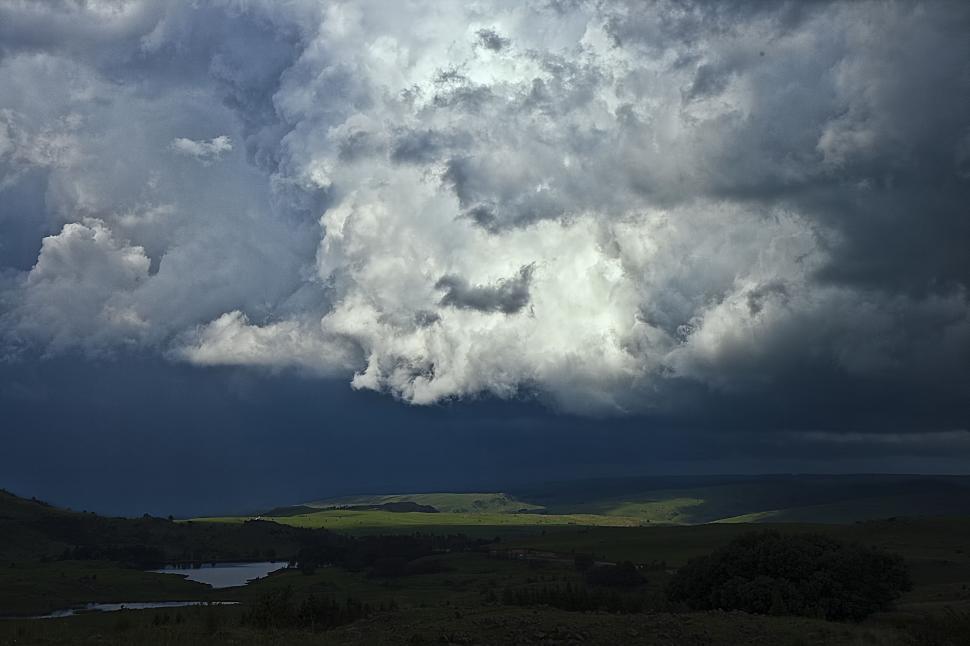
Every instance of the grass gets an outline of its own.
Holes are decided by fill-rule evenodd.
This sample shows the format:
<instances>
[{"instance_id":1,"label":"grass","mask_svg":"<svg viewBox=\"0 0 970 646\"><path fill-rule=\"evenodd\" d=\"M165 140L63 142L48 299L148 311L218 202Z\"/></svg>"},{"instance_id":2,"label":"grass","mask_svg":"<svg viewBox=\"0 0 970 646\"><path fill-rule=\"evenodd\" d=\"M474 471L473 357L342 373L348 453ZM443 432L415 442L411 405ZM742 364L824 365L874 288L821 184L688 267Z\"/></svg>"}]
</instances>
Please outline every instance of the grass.
<instances>
[{"instance_id":1,"label":"grass","mask_svg":"<svg viewBox=\"0 0 970 646\"><path fill-rule=\"evenodd\" d=\"M614 615L599 613L571 613L548 608L521 608L481 605L474 607L440 605L381 613L329 632L317 633L306 630L255 631L240 625L238 608L214 607L187 608L174 611L137 611L36 622L16 621L0 623L0 643L20 644L71 645L83 642L107 645L184 646L226 644L304 645L380 644L418 646L436 644L586 644L610 646L632 643L657 643L700 646L715 644L749 644L753 646L807 646L817 644L844 646L899 646L919 643L933 645L960 642L934 641L914 642L892 627L877 621L852 626L802 618L754 616L741 613L715 613ZM945 637L950 634L948 625L932 627Z\"/></svg>"},{"instance_id":2,"label":"grass","mask_svg":"<svg viewBox=\"0 0 970 646\"><path fill-rule=\"evenodd\" d=\"M935 494L928 494L877 496L790 508L764 510L720 519L714 522L764 523L793 522L850 523L860 519L876 519L911 514L915 511L922 516L929 516L946 513L953 508L954 503Z\"/></svg>"},{"instance_id":3,"label":"grass","mask_svg":"<svg viewBox=\"0 0 970 646\"><path fill-rule=\"evenodd\" d=\"M0 615L38 615L61 609L95 603L219 599L212 589L203 584L188 581L178 576L158 574L120 567L114 564L100 561L56 561L47 563L27 562L8 564L0 569Z\"/></svg>"},{"instance_id":4,"label":"grass","mask_svg":"<svg viewBox=\"0 0 970 646\"><path fill-rule=\"evenodd\" d=\"M394 531L413 531L453 533L460 532L473 535L495 536L494 529L547 527L556 526L601 526L634 527L642 523L638 518L584 514L567 514L557 515L516 513L432 513L410 512L399 513L376 510L359 511L335 509L275 518L275 522L301 528L323 528L334 531L353 533L370 533ZM192 519L201 523L243 523L251 517L215 517Z\"/></svg>"},{"instance_id":5,"label":"grass","mask_svg":"<svg viewBox=\"0 0 970 646\"><path fill-rule=\"evenodd\" d=\"M544 507L517 499L504 493L419 493L415 494L363 495L333 498L307 503L308 507L329 508L356 505L375 505L394 502L413 502L418 504L432 506L440 512L455 514L481 514L516 513L524 511L541 511Z\"/></svg>"},{"instance_id":6,"label":"grass","mask_svg":"<svg viewBox=\"0 0 970 646\"><path fill-rule=\"evenodd\" d=\"M970 519L940 519L921 521L888 521L840 526L795 524L779 526L784 531L822 531L901 552L912 567L916 588L903 599L897 611L876 616L861 624L840 624L801 618L758 617L741 613L670 613L662 606L652 613L633 615L564 612L545 607L521 608L502 606L495 600L504 588L579 580L568 559L572 553L593 553L610 560L665 561L671 569L694 556L707 553L753 527L734 524L694 526L622 527L551 525L527 535L504 539L497 548L525 547L562 553L564 561L537 563L493 558L481 553L452 553L425 557L442 561L445 571L385 580L336 568L321 568L309 576L294 570L280 572L242 588L211 591L172 576L143 573L101 563L60 562L20 565L0 573L0 607L17 598L48 598L53 605L72 598L84 601L122 601L175 599L250 600L270 591L290 586L297 595L318 594L353 597L373 605L394 600L400 607L325 633L296 630L257 632L240 624L240 608L224 607L134 611L39 621L0 621L0 644L186 644L293 644L582 643L586 644L649 643L704 644L739 643L799 646L818 643L854 645L958 644L949 637L970 622L970 549ZM647 571L647 592L661 590L670 575L664 570ZM503 529L499 526L482 528L485 533ZM97 589L91 587L92 574L97 574ZM452 526L451 531L465 531L468 527Z\"/></svg>"},{"instance_id":7,"label":"grass","mask_svg":"<svg viewBox=\"0 0 970 646\"><path fill-rule=\"evenodd\" d=\"M673 497L651 500L622 500L606 501L585 505L573 506L575 511L598 515L627 517L636 519L642 523L665 524L688 524L692 521L694 509L705 504L705 499L694 497L678 497L672 493Z\"/></svg>"},{"instance_id":8,"label":"grass","mask_svg":"<svg viewBox=\"0 0 970 646\"><path fill-rule=\"evenodd\" d=\"M334 498L308 503L308 507L325 508L393 502L410 502L432 506L444 513L477 514L541 513L551 515L591 515L633 518L645 524L700 524L718 521L733 522L818 522L841 523L895 516L970 515L970 478L953 476L876 475L816 476L793 475L624 478L557 483L506 493L430 493L365 495Z\"/></svg>"},{"instance_id":9,"label":"grass","mask_svg":"<svg viewBox=\"0 0 970 646\"><path fill-rule=\"evenodd\" d=\"M814 531L902 553L912 573L916 588L904 596L896 610L853 625L786 617L761 617L735 613L673 613L661 603L650 613L620 616L595 613L568 613L545 607L521 608L498 605L504 588L580 581L570 559L576 553L592 554L603 560L651 563L645 593L658 597L672 570L693 557L706 554L741 534L766 526L733 522L698 525L674 525L710 504L710 492L671 490L651 501L647 495L609 495L585 504L544 503L546 513L495 511L500 502L482 502L477 512L403 513L330 509L273 519L278 523L251 523L243 536L242 517L204 519L189 526L155 519L92 519L22 501L8 501L9 515L0 519L0 546L6 546L12 565L0 561L0 613L39 613L89 602L185 600L247 601L288 586L298 595L319 594L355 598L374 605L394 600L401 610L384 612L326 633L295 630L257 632L240 624L241 608L219 607L132 611L49 620L0 620L0 644L269 644L582 643L586 644L651 643L702 644L732 643L802 645L814 643L883 646L960 644L953 635L965 635L970 617L970 518L897 519L837 525L796 523L771 525L782 531ZM288 569L244 587L216 591L171 575L148 573L98 561L23 562L16 554L30 552L32 539L46 536L38 528L62 528L65 519L109 537L154 536L163 532L174 545L201 546L228 541L240 552L274 542L283 550L305 528L321 527L347 533L461 533L482 537L502 537L494 549L523 548L557 553L560 561L505 560L476 552L443 553L424 558L441 561L442 571L396 578L375 578L337 568L319 568L311 575ZM446 496L435 503L457 507L486 494L422 494ZM567 508L586 513L553 513ZM428 497L411 501L433 505Z\"/></svg>"},{"instance_id":10,"label":"grass","mask_svg":"<svg viewBox=\"0 0 970 646\"><path fill-rule=\"evenodd\" d=\"M800 646L819 643L829 644L895 646L907 643L897 626L883 617L860 625L835 624L811 619L764 617L735 613L669 613L664 611L635 615L565 612L546 607L520 608L499 605L489 593L499 593L506 586L539 585L549 582L578 580L578 574L566 563L531 564L510 560L501 560L474 553L457 553L431 557L444 561L447 571L395 579L379 579L328 567L308 576L292 570L275 574L244 588L217 591L219 598L245 601L286 586L301 595L310 593L349 596L374 604L393 599L401 606L399 611L385 612L329 632L317 633L305 630L255 631L240 624L240 607L212 607L133 611L38 621L0 621L0 643L64 645L77 643L166 645L225 644L399 644L582 643L587 644L650 643L703 644L740 643ZM659 591L666 579L665 573L648 573L649 589ZM949 624L923 624L927 634L946 634ZM618 530L640 534L650 530Z\"/></svg>"},{"instance_id":11,"label":"grass","mask_svg":"<svg viewBox=\"0 0 970 646\"><path fill-rule=\"evenodd\" d=\"M623 478L560 483L513 493L519 498L544 506L548 513L577 513L625 515L656 523L700 524L734 518L746 522L820 522L841 523L897 516L970 515L970 478L954 476L877 475L808 476L804 475Z\"/></svg>"}]
</instances>

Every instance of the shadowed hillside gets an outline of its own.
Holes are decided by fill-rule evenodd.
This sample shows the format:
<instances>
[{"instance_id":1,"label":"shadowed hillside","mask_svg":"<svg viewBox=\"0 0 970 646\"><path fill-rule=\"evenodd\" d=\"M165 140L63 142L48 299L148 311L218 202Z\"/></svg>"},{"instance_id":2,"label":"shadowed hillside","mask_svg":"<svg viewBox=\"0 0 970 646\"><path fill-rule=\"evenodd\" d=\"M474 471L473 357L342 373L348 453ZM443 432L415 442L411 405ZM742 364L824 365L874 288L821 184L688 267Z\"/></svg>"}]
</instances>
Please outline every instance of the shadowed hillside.
<instances>
[{"instance_id":1,"label":"shadowed hillside","mask_svg":"<svg viewBox=\"0 0 970 646\"><path fill-rule=\"evenodd\" d=\"M204 524L145 516L138 518L113 518L58 508L37 500L27 500L0 489L0 560L10 560L70 558L84 560L109 560L139 566L149 566L171 561L210 561L293 557L310 538L327 537L326 531L301 529L269 522L251 521L235 525Z\"/></svg>"},{"instance_id":2,"label":"shadowed hillside","mask_svg":"<svg viewBox=\"0 0 970 646\"><path fill-rule=\"evenodd\" d=\"M550 513L578 513L633 517L654 522L694 524L728 520L750 522L826 522L840 523L894 516L954 516L970 514L970 477L907 475L778 475L774 476L720 476L605 479L553 484L514 491L517 497L542 506Z\"/></svg>"}]
</instances>

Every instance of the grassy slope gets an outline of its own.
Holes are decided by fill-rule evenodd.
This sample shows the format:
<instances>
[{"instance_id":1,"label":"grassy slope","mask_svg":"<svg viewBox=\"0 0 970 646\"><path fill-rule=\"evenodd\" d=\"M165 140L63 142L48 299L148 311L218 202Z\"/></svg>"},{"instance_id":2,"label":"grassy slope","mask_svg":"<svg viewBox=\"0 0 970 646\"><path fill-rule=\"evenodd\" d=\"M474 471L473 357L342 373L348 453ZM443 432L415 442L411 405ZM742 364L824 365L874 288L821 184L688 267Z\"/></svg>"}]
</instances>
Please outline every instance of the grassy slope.
<instances>
[{"instance_id":1,"label":"grassy slope","mask_svg":"<svg viewBox=\"0 0 970 646\"><path fill-rule=\"evenodd\" d=\"M593 527L589 528L564 528L541 535L526 536L504 543L508 546L560 552L588 553L607 560L630 560L637 562L665 561L668 567L677 568L691 558L707 554L738 536L756 529L776 529L780 531L804 531L827 534L846 540L859 542L900 554L906 559L916 586L905 598L905 602L913 606L928 603L958 603L970 606L970 518L934 518L890 521L874 521L845 525L823 524L774 524L769 526L744 524L713 524L697 526L680 526L628 528Z\"/></svg>"},{"instance_id":2,"label":"grassy slope","mask_svg":"<svg viewBox=\"0 0 970 646\"><path fill-rule=\"evenodd\" d=\"M852 475L842 476L801 476L720 476L605 479L551 484L510 493L437 493L370 495L328 499L307 504L317 508L402 501L431 505L445 513L494 515L527 511L533 514L529 519L539 524L536 514L555 516L612 516L654 524L696 524L720 521L766 522L848 522L896 516L970 515L970 478L940 476ZM329 518L327 526L341 528L357 524L360 519L341 521ZM454 522L427 518L425 523L449 525ZM614 524L607 521L595 521L593 525ZM375 519L375 525L384 526L385 522ZM473 526L483 524L472 519Z\"/></svg>"},{"instance_id":3,"label":"grassy slope","mask_svg":"<svg viewBox=\"0 0 970 646\"><path fill-rule=\"evenodd\" d=\"M517 608L487 604L486 594L506 587L575 579L579 576L568 564L547 563L535 568L519 561L495 560L478 554L449 554L438 557L450 568L446 572L386 580L326 567L309 576L293 571L276 574L245 588L220 592L222 598L246 600L269 590L292 586L299 593L348 594L371 603L394 599L402 606L398 612L382 613L331 632L314 634L307 631L254 632L239 625L239 608L184 609L177 611L143 611L36 622L0 622L0 644L17 638L17 643L74 644L85 638L100 644L223 644L234 643L295 644L577 643L598 644L643 643L700 644L871 644L889 646L918 643L904 639L894 627L911 615L921 600L907 601L900 613L874 618L862 624L839 624L800 618L759 617L740 613L714 613L615 615L599 613L569 613L547 608ZM630 542L646 542L655 555L677 559L686 537L695 536L694 546L708 551L740 526L563 529L546 537L575 547L586 533L630 536ZM955 527L948 525L949 537L938 533L945 526L913 524L866 528L864 534L911 547L911 556L944 554L960 540L965 540L970 523ZM648 589L659 590L666 580L666 573L650 572ZM155 617L179 614L185 622L154 626ZM917 591L934 591L920 580Z\"/></svg>"},{"instance_id":4,"label":"grassy slope","mask_svg":"<svg viewBox=\"0 0 970 646\"><path fill-rule=\"evenodd\" d=\"M564 515L493 513L437 513L335 510L337 509L273 518L275 522L296 527L311 528L323 528L334 531L358 533L401 531L454 532L460 531L469 534L492 536L495 530L506 528L519 528L565 526L608 526L631 527L640 525L639 519L629 517L579 514ZM243 523L248 517L217 517L194 519L203 523Z\"/></svg>"},{"instance_id":5,"label":"grassy slope","mask_svg":"<svg viewBox=\"0 0 970 646\"><path fill-rule=\"evenodd\" d=\"M893 516L970 515L970 479L962 477L896 476L892 475L851 475L847 476L777 476L705 478L643 478L591 481L584 491L576 482L517 493L521 497L542 504L552 513L579 513L633 516L646 521L696 524L738 518L748 522L847 522Z\"/></svg>"},{"instance_id":6,"label":"grassy slope","mask_svg":"<svg viewBox=\"0 0 970 646\"><path fill-rule=\"evenodd\" d=\"M0 615L27 615L44 614L55 610L92 603L109 603L151 601L216 600L220 598L209 586L186 580L180 576L153 573L119 567L111 563L96 561L57 561L48 563L27 562L0 568Z\"/></svg>"},{"instance_id":7,"label":"grassy slope","mask_svg":"<svg viewBox=\"0 0 970 646\"><path fill-rule=\"evenodd\" d=\"M115 613L36 622L16 621L0 623L0 643L35 644L72 646L80 641L105 645L182 646L229 644L259 644L267 646L338 645L370 646L374 645L429 646L436 644L582 644L594 646L615 646L619 644L674 644L688 646L746 645L755 646L806 646L811 643L838 646L900 646L920 643L906 639L885 623L839 624L803 618L755 616L742 613L717 613L613 615L604 613L571 613L548 608L515 608L499 606L455 607L438 606L385 612L329 632L290 630L256 632L239 625L239 610L230 607ZM155 625L157 617L176 617L181 621Z\"/></svg>"},{"instance_id":8,"label":"grassy slope","mask_svg":"<svg viewBox=\"0 0 970 646\"><path fill-rule=\"evenodd\" d=\"M905 516L938 516L970 513L970 490L965 500L952 500L933 493L868 497L842 501L784 509L773 509L719 519L715 522L769 523L787 522L851 523L855 521Z\"/></svg>"},{"instance_id":9,"label":"grassy slope","mask_svg":"<svg viewBox=\"0 0 970 646\"><path fill-rule=\"evenodd\" d=\"M39 501L20 498L0 489L0 559L15 560L30 558L40 554L59 554L68 544L50 536L39 528L31 525L40 519L72 517L76 514L46 504Z\"/></svg>"},{"instance_id":10,"label":"grassy slope","mask_svg":"<svg viewBox=\"0 0 970 646\"><path fill-rule=\"evenodd\" d=\"M36 501L19 498L0 490L0 562L51 559L60 558L66 548L80 546L127 548L145 546L158 550L163 560L237 560L269 558L288 558L295 555L308 532L295 527L268 522L252 522L236 525L209 523L175 522L165 519L149 517L129 518L114 518L56 508Z\"/></svg>"},{"instance_id":11,"label":"grassy slope","mask_svg":"<svg viewBox=\"0 0 970 646\"><path fill-rule=\"evenodd\" d=\"M672 566L680 565L693 556L708 553L739 535L755 530L804 531L827 534L849 540L858 541L902 554L908 558L916 560L970 564L970 518L930 518L926 519L872 521L844 525L799 523L760 525L719 523L694 526L666 526L627 528L598 527L576 528L562 528L539 535L533 534L515 541L514 545L561 552L575 551L595 554L610 560L628 559L640 562L664 559Z\"/></svg>"}]
</instances>

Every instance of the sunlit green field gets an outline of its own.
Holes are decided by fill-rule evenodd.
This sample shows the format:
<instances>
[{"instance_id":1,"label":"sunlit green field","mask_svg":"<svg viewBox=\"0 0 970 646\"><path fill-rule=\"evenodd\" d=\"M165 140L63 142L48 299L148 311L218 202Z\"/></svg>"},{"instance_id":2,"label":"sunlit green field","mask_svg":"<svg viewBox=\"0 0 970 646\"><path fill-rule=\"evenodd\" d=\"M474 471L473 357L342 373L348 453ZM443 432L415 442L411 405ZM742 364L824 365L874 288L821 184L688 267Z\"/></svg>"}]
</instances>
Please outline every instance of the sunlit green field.
<instances>
[{"instance_id":1,"label":"sunlit green field","mask_svg":"<svg viewBox=\"0 0 970 646\"><path fill-rule=\"evenodd\" d=\"M409 502L431 506L443 513L511 513L529 510L543 510L543 506L524 501L508 494L495 492L479 493L470 492L460 493L438 492L436 493L399 494L360 495L331 498L308 503L310 507L328 508L367 504L377 504L397 502Z\"/></svg>"},{"instance_id":2,"label":"sunlit green field","mask_svg":"<svg viewBox=\"0 0 970 646\"><path fill-rule=\"evenodd\" d=\"M460 531L474 535L481 534L493 536L492 529L567 526L594 526L637 527L644 521L633 517L584 514L564 514L560 515L505 513L430 513L410 512L400 513L381 511L356 511L335 509L303 514L271 518L276 522L297 527L317 528L354 533L363 533L393 530L398 531ZM201 522L226 523L241 523L254 518L237 516L192 519Z\"/></svg>"},{"instance_id":3,"label":"sunlit green field","mask_svg":"<svg viewBox=\"0 0 970 646\"><path fill-rule=\"evenodd\" d=\"M669 478L625 478L553 484L512 492L461 493L457 492L399 493L346 496L299 504L268 515L278 518L295 514L313 517L304 521L339 530L386 526L390 519L394 525L430 524L450 525L555 525L575 523L597 526L617 526L667 524L700 524L718 522L846 523L891 517L936 516L970 516L970 478L943 476L859 476L733 477L710 481ZM350 511L341 507L373 505L408 502L437 509L439 520L418 517L396 520L384 517L313 516L315 511ZM506 515L527 516L509 520ZM604 521L603 516L617 518Z\"/></svg>"}]
</instances>

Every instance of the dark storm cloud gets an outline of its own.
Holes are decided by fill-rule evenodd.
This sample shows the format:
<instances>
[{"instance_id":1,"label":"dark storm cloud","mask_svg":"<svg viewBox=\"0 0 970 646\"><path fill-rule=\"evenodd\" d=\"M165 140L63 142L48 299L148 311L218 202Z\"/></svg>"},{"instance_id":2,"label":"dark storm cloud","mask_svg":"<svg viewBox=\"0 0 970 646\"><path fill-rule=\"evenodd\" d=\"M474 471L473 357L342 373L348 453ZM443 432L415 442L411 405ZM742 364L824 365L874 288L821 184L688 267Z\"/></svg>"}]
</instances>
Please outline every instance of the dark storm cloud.
<instances>
[{"instance_id":1,"label":"dark storm cloud","mask_svg":"<svg viewBox=\"0 0 970 646\"><path fill-rule=\"evenodd\" d=\"M515 277L499 280L495 285L472 285L465 279L459 276L445 276L438 280L435 287L446 291L440 302L443 306L477 310L483 312L501 312L507 314L514 314L519 312L529 304L529 289L534 268L532 265L522 267Z\"/></svg>"},{"instance_id":2,"label":"dark storm cloud","mask_svg":"<svg viewBox=\"0 0 970 646\"><path fill-rule=\"evenodd\" d=\"M0 407L4 412L4 449L0 454L0 487L67 506L106 513L180 515L243 513L335 495L389 491L454 490L507 490L517 485L539 485L554 480L631 475L828 472L965 472L970 452L970 433L943 432L915 435L909 433L788 431L769 434L747 428L741 415L718 409L718 427L694 428L682 418L674 426L664 419L637 417L610 421L555 415L535 404L486 399L455 406L409 407L375 393L349 391L343 383L233 369L201 369L128 354L110 361L91 362L65 356L25 366L0 365Z\"/></svg>"},{"instance_id":3,"label":"dark storm cloud","mask_svg":"<svg viewBox=\"0 0 970 646\"><path fill-rule=\"evenodd\" d=\"M455 5L256 0L63 2L0 5L0 354L26 359L70 350L98 356L132 348L206 366L230 364L346 376L354 385L420 404L483 396L534 397L554 408L591 415L660 415L669 427L774 430L909 433L965 429L970 388L970 39L970 8L964 3L642 2Z\"/></svg>"},{"instance_id":4,"label":"dark storm cloud","mask_svg":"<svg viewBox=\"0 0 970 646\"><path fill-rule=\"evenodd\" d=\"M437 160L449 150L460 150L472 143L471 137L466 133L450 133L429 129L418 130L402 128L396 133L391 147L390 158L394 163L428 164Z\"/></svg>"}]
</instances>

